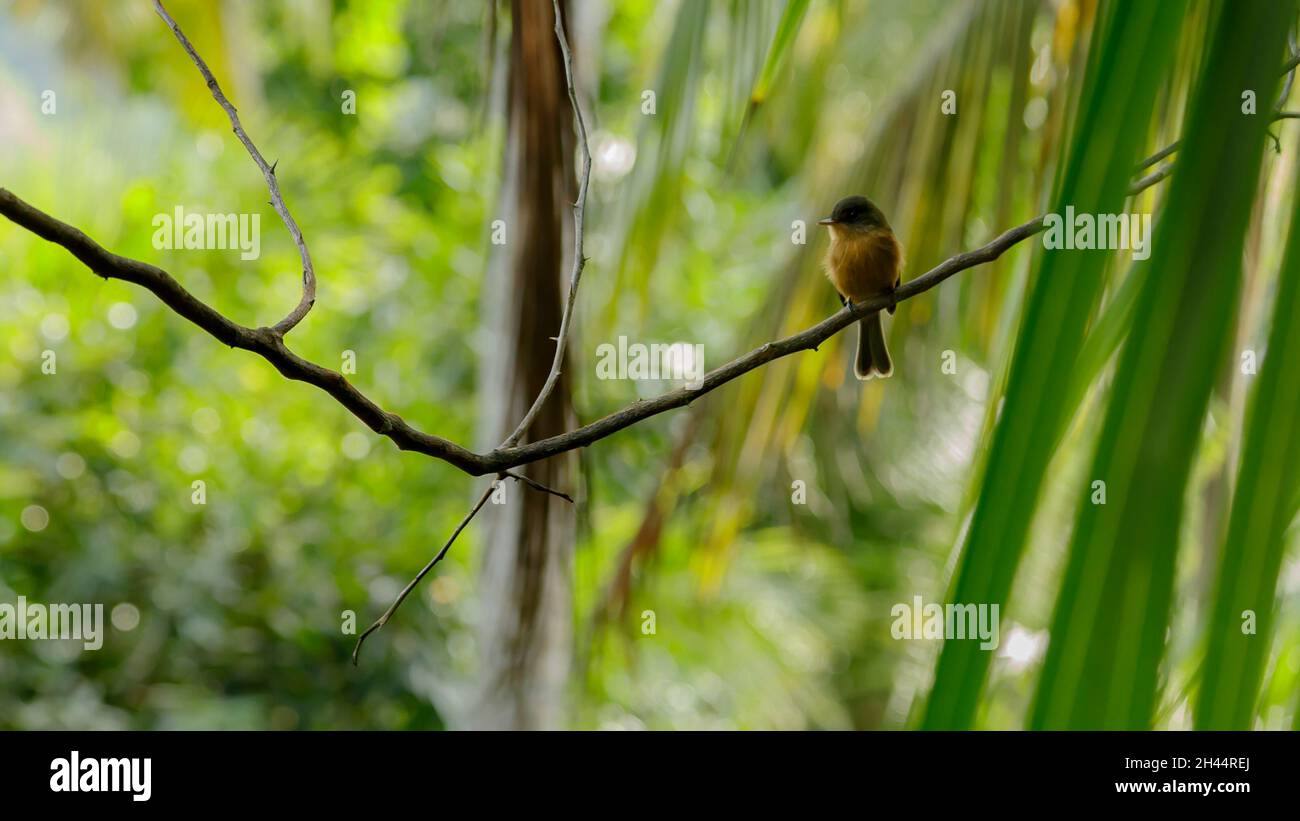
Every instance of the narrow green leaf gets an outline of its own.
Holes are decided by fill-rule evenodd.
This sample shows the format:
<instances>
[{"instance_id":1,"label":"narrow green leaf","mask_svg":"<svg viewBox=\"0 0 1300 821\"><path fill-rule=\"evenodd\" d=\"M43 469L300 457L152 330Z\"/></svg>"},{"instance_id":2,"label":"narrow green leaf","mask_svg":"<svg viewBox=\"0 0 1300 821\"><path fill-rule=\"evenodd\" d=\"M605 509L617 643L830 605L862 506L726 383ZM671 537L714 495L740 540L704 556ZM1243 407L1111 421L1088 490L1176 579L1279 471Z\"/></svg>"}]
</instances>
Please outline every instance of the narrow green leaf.
<instances>
[{"instance_id":1,"label":"narrow green leaf","mask_svg":"<svg viewBox=\"0 0 1300 821\"><path fill-rule=\"evenodd\" d=\"M1195 715L1196 729L1251 729L1269 647L1274 618L1274 598L1285 546L1287 527L1296 514L1296 499L1300 486L1300 384L1291 369L1300 358L1300 201L1297 197L1269 337L1247 421L1244 445L1227 535L1221 549L1216 595L1208 628L1208 647ZM1248 633L1243 626L1246 612L1255 614L1254 630Z\"/></svg>"},{"instance_id":2,"label":"narrow green leaf","mask_svg":"<svg viewBox=\"0 0 1300 821\"><path fill-rule=\"evenodd\" d=\"M1179 160L1128 339L1123 350L1089 480L1106 482L1106 504L1094 503L1092 487L1085 487L1031 719L1032 728L1144 729L1151 726L1156 705L1159 666L1169 622L1178 540L1187 480L1198 445L1214 378L1229 347L1240 289L1242 245L1263 154L1267 114L1243 113L1242 94L1251 89L1266 107L1277 85L1276 69L1293 9L1292 2L1225 4L1219 8L1206 64L1198 85Z\"/></svg>"},{"instance_id":3,"label":"narrow green leaf","mask_svg":"<svg viewBox=\"0 0 1300 821\"><path fill-rule=\"evenodd\" d=\"M734 167L741 145L744 141L750 124L758 108L767 98L778 72L794 42L808 6L808 0L788 0L775 31L762 68L753 86L727 160L726 165L729 169Z\"/></svg>"},{"instance_id":4,"label":"narrow green leaf","mask_svg":"<svg viewBox=\"0 0 1300 821\"><path fill-rule=\"evenodd\" d=\"M684 2L678 7L671 32L662 57L657 80L652 90L655 94L655 115L644 117L637 139L638 158L620 219L623 233L615 245L622 249L618 269L618 292L638 291L645 297L663 240L678 218L683 168L693 135L697 98L704 73L704 46L710 3Z\"/></svg>"},{"instance_id":5,"label":"narrow green leaf","mask_svg":"<svg viewBox=\"0 0 1300 821\"><path fill-rule=\"evenodd\" d=\"M809 0L788 0L775 32L762 69L750 95L751 106L761 105L767 98L778 72L786 56L792 47L809 5Z\"/></svg>"},{"instance_id":6,"label":"narrow green leaf","mask_svg":"<svg viewBox=\"0 0 1300 821\"><path fill-rule=\"evenodd\" d=\"M1088 391L1095 383L1098 376L1120 347L1130 327L1148 267L1141 264L1135 264L1130 266L1121 284L1088 334L1076 364L1065 405L1067 412L1075 412L1081 406Z\"/></svg>"},{"instance_id":7,"label":"narrow green leaf","mask_svg":"<svg viewBox=\"0 0 1300 821\"><path fill-rule=\"evenodd\" d=\"M1041 255L1026 306L1008 378L1003 408L988 453L980 491L950 595L951 602L1005 605L1024 546L1045 473L1068 410L1065 404L1072 373L1089 323L1103 289L1106 253L1058 250ZM1080 213L1116 213L1122 209L1131 169L1141 150L1141 130L1131 125L1146 121L1161 83L1167 76L1186 5L1170 0L1161 2L1113 3L1095 33L1070 149L1054 200L1058 214L1071 204ZM964 728L972 723L991 657L973 641L949 641L942 650L923 721L924 728Z\"/></svg>"}]
</instances>

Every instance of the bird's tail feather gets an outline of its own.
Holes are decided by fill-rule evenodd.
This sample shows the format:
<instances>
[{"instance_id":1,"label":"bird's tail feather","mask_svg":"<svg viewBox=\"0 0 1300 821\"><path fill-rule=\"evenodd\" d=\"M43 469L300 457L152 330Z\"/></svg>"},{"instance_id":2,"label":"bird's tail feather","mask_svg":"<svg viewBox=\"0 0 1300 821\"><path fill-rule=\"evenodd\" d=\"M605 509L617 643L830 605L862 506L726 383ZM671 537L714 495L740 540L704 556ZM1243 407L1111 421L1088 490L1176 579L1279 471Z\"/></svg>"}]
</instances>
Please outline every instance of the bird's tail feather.
<instances>
[{"instance_id":1,"label":"bird's tail feather","mask_svg":"<svg viewBox=\"0 0 1300 821\"><path fill-rule=\"evenodd\" d=\"M857 354L855 364L855 376L860 380L868 380L876 377L885 378L891 376L893 372L892 362L885 340L881 316L878 311L859 321L859 336Z\"/></svg>"}]
</instances>

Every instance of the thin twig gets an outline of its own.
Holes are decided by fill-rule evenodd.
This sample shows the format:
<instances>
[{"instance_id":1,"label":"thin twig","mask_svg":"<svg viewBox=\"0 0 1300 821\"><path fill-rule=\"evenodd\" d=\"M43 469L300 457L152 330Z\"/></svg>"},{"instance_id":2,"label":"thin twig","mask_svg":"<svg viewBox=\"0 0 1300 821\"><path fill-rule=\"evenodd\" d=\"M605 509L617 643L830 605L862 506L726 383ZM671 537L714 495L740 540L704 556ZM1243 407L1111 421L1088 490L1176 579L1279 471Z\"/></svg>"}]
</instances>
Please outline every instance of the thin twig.
<instances>
[{"instance_id":1,"label":"thin twig","mask_svg":"<svg viewBox=\"0 0 1300 821\"><path fill-rule=\"evenodd\" d=\"M429 563L406 585L382 616L358 637L352 656L354 667L358 662L359 652L363 643L368 636L385 626L414 588L448 552L452 544L489 498L501 480L507 477L517 480L541 492L556 496L573 504L574 500L571 496L514 471L503 471L490 485L455 530L448 541Z\"/></svg>"},{"instance_id":2,"label":"thin twig","mask_svg":"<svg viewBox=\"0 0 1300 821\"><path fill-rule=\"evenodd\" d=\"M203 76L213 97L226 113L235 133L263 174L271 196L271 204L280 216L298 248L302 264L302 294L299 304L283 319L270 329L281 337L298 324L311 309L315 301L316 281L313 264L303 235L284 202L276 175L276 163L268 164L242 127L236 109L228 100L206 63L159 0L153 0L156 12L168 26Z\"/></svg>"},{"instance_id":3,"label":"thin twig","mask_svg":"<svg viewBox=\"0 0 1300 821\"><path fill-rule=\"evenodd\" d=\"M1157 163L1178 150L1181 144L1181 140L1177 140L1143 160L1137 167L1137 171L1141 171Z\"/></svg>"},{"instance_id":4,"label":"thin twig","mask_svg":"<svg viewBox=\"0 0 1300 821\"><path fill-rule=\"evenodd\" d=\"M1288 74L1295 70L1300 64L1300 52L1294 52L1283 65L1281 73Z\"/></svg>"},{"instance_id":5,"label":"thin twig","mask_svg":"<svg viewBox=\"0 0 1300 821\"><path fill-rule=\"evenodd\" d=\"M1139 172L1154 165L1180 149L1182 140L1178 140L1143 160L1136 168ZM1270 123L1286 119L1295 119L1300 118L1300 112L1275 110L1271 116ZM1156 182L1166 177L1171 171L1173 163L1169 163L1160 170L1165 173L1155 178ZM1141 182L1148 178L1145 177L1134 183L1134 189ZM1137 192L1130 189L1130 194Z\"/></svg>"},{"instance_id":6,"label":"thin twig","mask_svg":"<svg viewBox=\"0 0 1300 821\"><path fill-rule=\"evenodd\" d=\"M1172 174L1175 164L1171 162L1156 171L1137 180L1131 185L1127 192L1128 196L1133 196L1148 188L1166 178Z\"/></svg>"},{"instance_id":7,"label":"thin twig","mask_svg":"<svg viewBox=\"0 0 1300 821\"><path fill-rule=\"evenodd\" d=\"M1284 79L1283 86L1277 97L1273 107L1275 111L1280 111L1287 102L1295 79L1294 67L1284 70ZM1297 46L1295 27L1293 26L1288 32L1288 53L1293 59L1300 51Z\"/></svg>"},{"instance_id":8,"label":"thin twig","mask_svg":"<svg viewBox=\"0 0 1300 821\"><path fill-rule=\"evenodd\" d=\"M1129 187L1128 194L1132 196L1168 177L1174 171L1175 162L1170 162L1154 172L1138 179ZM1173 143L1144 160L1138 167L1139 171L1146 169L1178 150L1181 144L1181 140ZM1275 110L1270 119L1270 123L1288 119L1300 119L1300 112Z\"/></svg>"},{"instance_id":9,"label":"thin twig","mask_svg":"<svg viewBox=\"0 0 1300 821\"><path fill-rule=\"evenodd\" d=\"M486 489L477 502L463 519L440 550L403 589L394 601L381 617L358 637L351 657L355 667L358 663L359 653L363 643L367 637L384 626L416 586L445 556L456 539L491 496L495 488L495 481Z\"/></svg>"},{"instance_id":10,"label":"thin twig","mask_svg":"<svg viewBox=\"0 0 1300 821\"><path fill-rule=\"evenodd\" d=\"M561 498L572 504L576 503L571 495L550 487L523 474L513 471L508 470L501 473L500 476L512 478L527 485L535 490Z\"/></svg>"},{"instance_id":11,"label":"thin twig","mask_svg":"<svg viewBox=\"0 0 1300 821\"><path fill-rule=\"evenodd\" d=\"M503 442L500 448L509 448L515 445L526 433L557 384L561 373L569 330L579 284L586 262L584 254L584 215L592 163L585 123L575 88L571 53L565 33L559 0L552 0L555 20L555 33L562 55L568 93L576 121L582 156L582 168L579 180L578 198L574 205L574 245L573 264L567 298L556 342L556 349L551 370L545 383L531 406L512 434Z\"/></svg>"}]
</instances>

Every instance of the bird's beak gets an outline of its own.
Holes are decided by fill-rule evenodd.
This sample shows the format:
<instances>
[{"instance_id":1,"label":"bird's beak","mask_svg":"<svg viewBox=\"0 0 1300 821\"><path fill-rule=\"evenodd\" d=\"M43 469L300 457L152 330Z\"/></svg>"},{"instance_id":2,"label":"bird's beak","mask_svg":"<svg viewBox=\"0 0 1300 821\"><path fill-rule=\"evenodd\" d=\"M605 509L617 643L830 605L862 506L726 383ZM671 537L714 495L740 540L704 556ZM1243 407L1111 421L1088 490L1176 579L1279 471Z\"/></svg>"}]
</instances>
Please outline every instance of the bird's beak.
<instances>
[{"instance_id":1,"label":"bird's beak","mask_svg":"<svg viewBox=\"0 0 1300 821\"><path fill-rule=\"evenodd\" d=\"M830 217L819 219L818 224L821 225L831 225L836 224L836 221Z\"/></svg>"}]
</instances>

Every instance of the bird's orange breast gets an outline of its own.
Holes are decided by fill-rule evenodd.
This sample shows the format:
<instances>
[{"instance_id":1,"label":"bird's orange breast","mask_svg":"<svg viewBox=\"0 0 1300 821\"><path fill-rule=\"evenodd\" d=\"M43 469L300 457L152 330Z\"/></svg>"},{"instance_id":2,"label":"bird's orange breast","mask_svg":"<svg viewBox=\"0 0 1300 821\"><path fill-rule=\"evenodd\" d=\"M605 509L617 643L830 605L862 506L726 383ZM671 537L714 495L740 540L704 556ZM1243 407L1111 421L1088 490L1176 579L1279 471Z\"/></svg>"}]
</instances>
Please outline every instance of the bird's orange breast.
<instances>
[{"instance_id":1,"label":"bird's orange breast","mask_svg":"<svg viewBox=\"0 0 1300 821\"><path fill-rule=\"evenodd\" d=\"M832 225L830 248L826 254L825 265L827 275L840 294L857 303L890 292L898 285L901 263L901 249L892 232L886 228L863 232L847 230Z\"/></svg>"}]
</instances>

